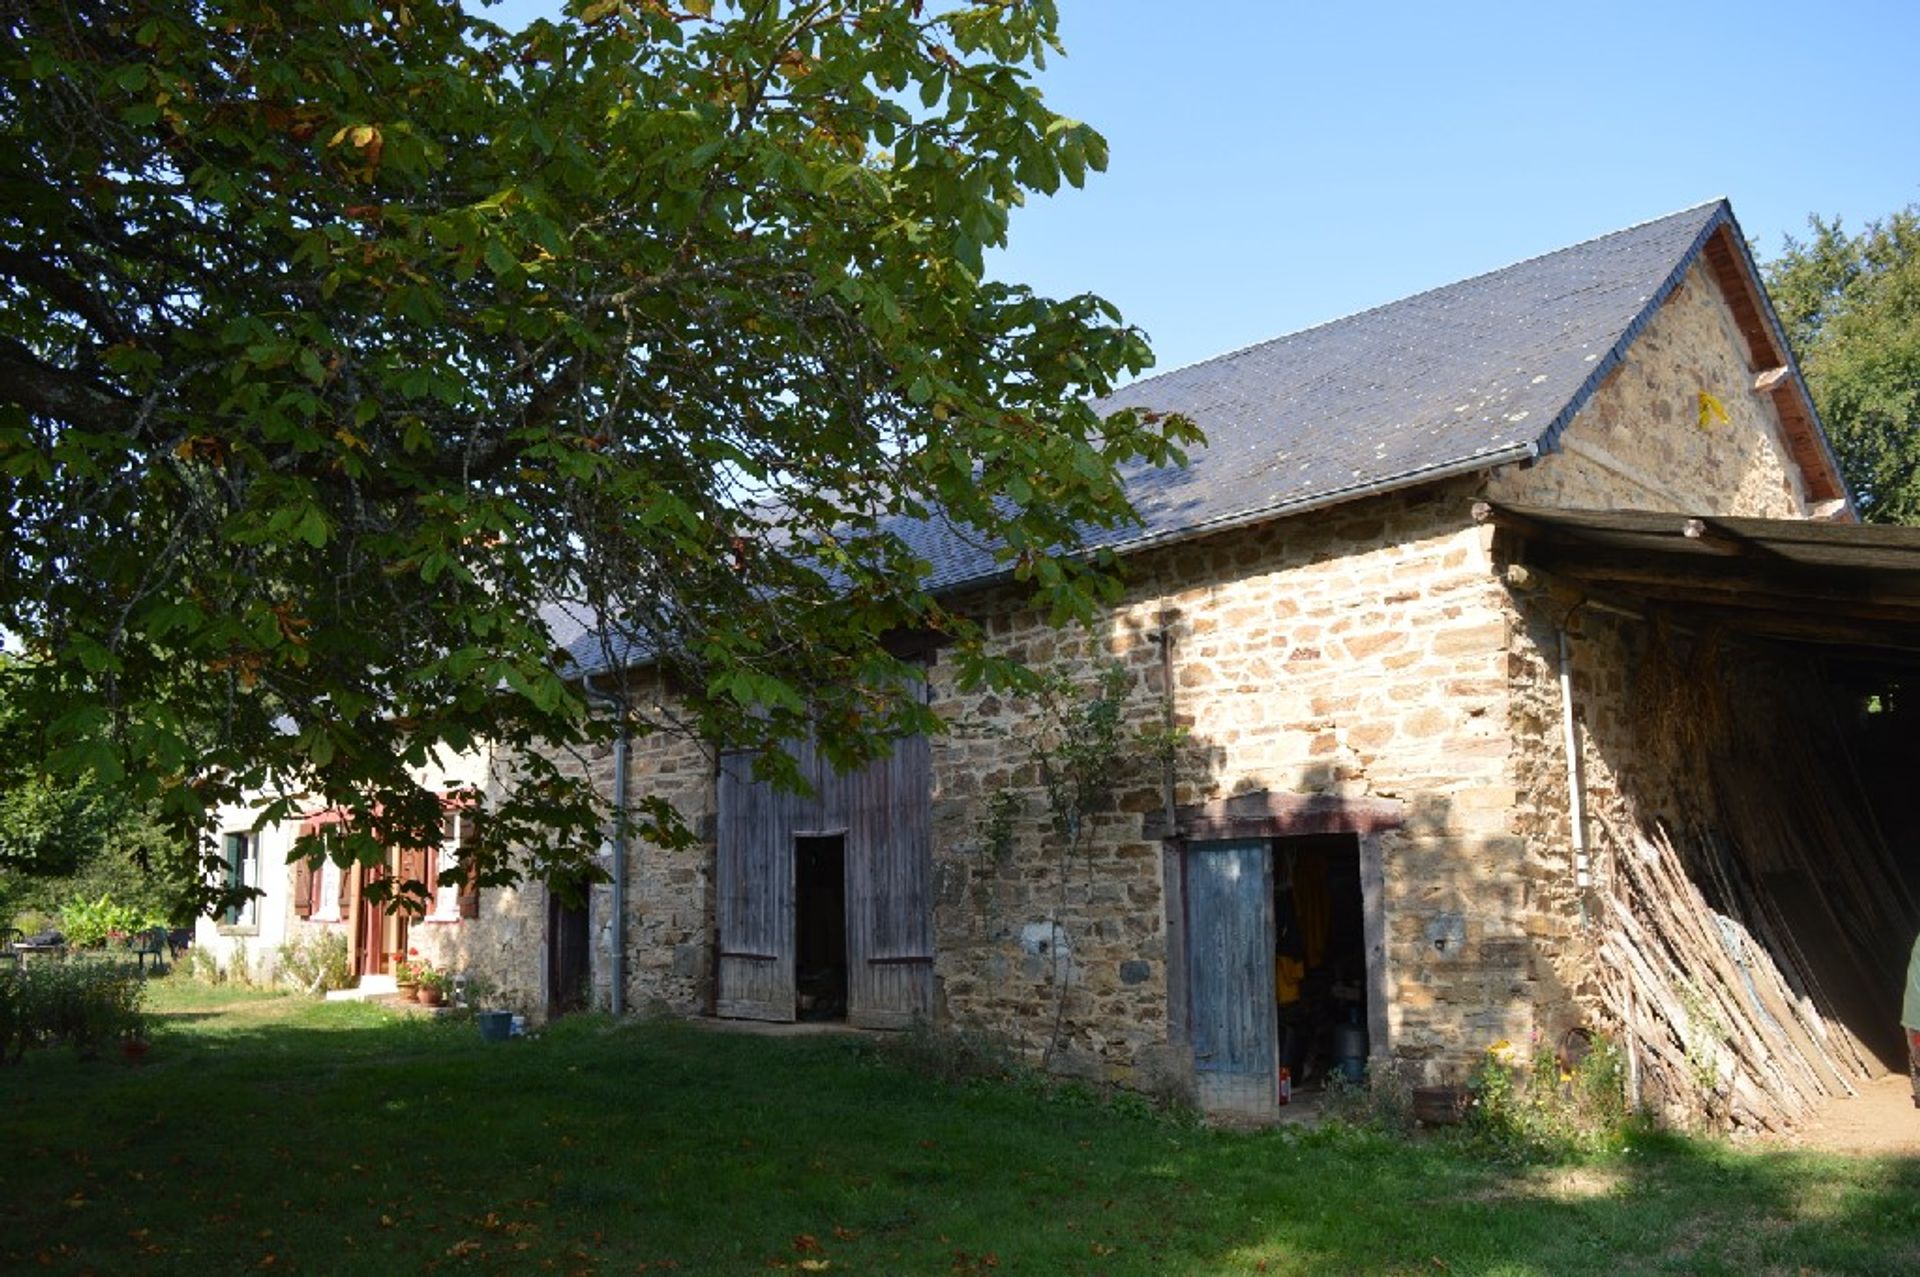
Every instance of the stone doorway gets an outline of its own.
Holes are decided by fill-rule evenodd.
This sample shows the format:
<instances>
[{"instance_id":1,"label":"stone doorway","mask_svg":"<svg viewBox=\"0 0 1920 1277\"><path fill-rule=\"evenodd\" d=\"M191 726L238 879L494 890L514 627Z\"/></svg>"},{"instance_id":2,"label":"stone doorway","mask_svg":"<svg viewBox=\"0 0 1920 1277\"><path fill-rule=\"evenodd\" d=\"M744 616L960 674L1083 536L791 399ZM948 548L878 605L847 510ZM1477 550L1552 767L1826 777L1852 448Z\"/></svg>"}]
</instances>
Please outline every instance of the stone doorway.
<instances>
[{"instance_id":1,"label":"stone doorway","mask_svg":"<svg viewBox=\"0 0 1920 1277\"><path fill-rule=\"evenodd\" d=\"M1147 833L1167 839L1170 1038L1192 1049L1197 1097L1203 1109L1221 1116L1268 1120L1277 1115L1278 1070L1283 1064L1324 1080L1336 1061L1379 1060L1390 1056L1383 835L1402 826L1401 808L1390 801L1256 791L1147 817ZM1310 975L1297 897L1302 873L1319 874L1314 979ZM1282 969L1283 945L1298 951L1298 969ZM1283 1010L1282 991L1295 1007Z\"/></svg>"}]
</instances>

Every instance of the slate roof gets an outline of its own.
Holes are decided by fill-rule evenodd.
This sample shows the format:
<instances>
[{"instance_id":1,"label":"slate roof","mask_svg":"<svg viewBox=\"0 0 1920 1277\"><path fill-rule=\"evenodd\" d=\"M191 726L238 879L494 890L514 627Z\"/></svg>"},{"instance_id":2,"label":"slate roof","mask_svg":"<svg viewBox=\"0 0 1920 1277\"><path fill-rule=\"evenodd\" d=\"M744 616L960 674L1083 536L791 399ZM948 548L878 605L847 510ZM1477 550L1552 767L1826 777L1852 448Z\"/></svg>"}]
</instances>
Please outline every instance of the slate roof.
<instances>
[{"instance_id":1,"label":"slate roof","mask_svg":"<svg viewBox=\"0 0 1920 1277\"><path fill-rule=\"evenodd\" d=\"M1183 468L1140 469L1127 477L1128 492L1144 525L1086 532L1088 545L1125 551L1550 452L1558 436L1688 270L1714 231L1734 218L1722 199L1468 279L1140 381L1098 403L1102 412L1131 407L1186 414L1208 437ZM1002 571L989 554L927 524L904 533L934 567L931 586L942 590L991 579Z\"/></svg>"},{"instance_id":2,"label":"slate roof","mask_svg":"<svg viewBox=\"0 0 1920 1277\"><path fill-rule=\"evenodd\" d=\"M1745 245L1728 203L1719 200L1135 383L1095 405L1103 413L1126 407L1183 413L1208 437L1182 468L1138 468L1125 477L1141 525L1082 531L1086 546L1125 552L1545 454L1723 226ZM990 581L1006 573L990 552L934 520L899 524L895 530L932 566L928 586L939 592ZM574 617L561 644L587 669L605 666L602 648Z\"/></svg>"}]
</instances>

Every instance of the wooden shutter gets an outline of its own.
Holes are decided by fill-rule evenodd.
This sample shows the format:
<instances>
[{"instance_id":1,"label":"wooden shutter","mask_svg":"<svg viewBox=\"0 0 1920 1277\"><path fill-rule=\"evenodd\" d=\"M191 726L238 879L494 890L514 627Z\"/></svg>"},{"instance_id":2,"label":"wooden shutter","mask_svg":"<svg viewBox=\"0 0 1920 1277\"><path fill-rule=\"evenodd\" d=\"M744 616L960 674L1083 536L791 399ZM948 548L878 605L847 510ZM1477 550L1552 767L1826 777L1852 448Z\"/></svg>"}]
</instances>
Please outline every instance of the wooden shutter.
<instances>
[{"instance_id":1,"label":"wooden shutter","mask_svg":"<svg viewBox=\"0 0 1920 1277\"><path fill-rule=\"evenodd\" d=\"M933 934L931 910L930 747L924 735L898 741L889 757L875 761L848 779L849 796L846 866L849 1023L862 1027L901 1028L917 1017L930 1018L933 1000Z\"/></svg>"},{"instance_id":2,"label":"wooden shutter","mask_svg":"<svg viewBox=\"0 0 1920 1277\"><path fill-rule=\"evenodd\" d=\"M396 892L403 891L408 883L418 883L428 888L427 907L431 909L432 902L431 887L429 881L429 852L423 848L403 848L398 852L396 865L398 877Z\"/></svg>"},{"instance_id":3,"label":"wooden shutter","mask_svg":"<svg viewBox=\"0 0 1920 1277\"><path fill-rule=\"evenodd\" d=\"M340 887L339 908L340 920L344 923L351 923L354 918L353 910L357 901L361 870L357 862L349 861L340 871Z\"/></svg>"},{"instance_id":4,"label":"wooden shutter","mask_svg":"<svg viewBox=\"0 0 1920 1277\"><path fill-rule=\"evenodd\" d=\"M318 876L306 856L302 854L294 861L292 893L295 915L302 919L310 918L314 910L314 897L315 883Z\"/></svg>"},{"instance_id":5,"label":"wooden shutter","mask_svg":"<svg viewBox=\"0 0 1920 1277\"><path fill-rule=\"evenodd\" d=\"M716 836L717 1014L722 1017L791 1022L796 1018L794 907L794 864L789 797L752 778L753 753L724 753L717 786L718 816Z\"/></svg>"}]
</instances>

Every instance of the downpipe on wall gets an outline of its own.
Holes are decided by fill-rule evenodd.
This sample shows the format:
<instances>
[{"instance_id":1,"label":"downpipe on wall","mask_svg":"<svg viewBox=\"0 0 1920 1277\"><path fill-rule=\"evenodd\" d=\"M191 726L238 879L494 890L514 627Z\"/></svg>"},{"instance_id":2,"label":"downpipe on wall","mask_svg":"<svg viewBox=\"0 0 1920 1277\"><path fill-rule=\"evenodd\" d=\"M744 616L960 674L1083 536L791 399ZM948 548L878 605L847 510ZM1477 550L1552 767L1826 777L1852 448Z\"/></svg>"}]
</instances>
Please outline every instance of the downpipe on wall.
<instances>
[{"instance_id":1,"label":"downpipe on wall","mask_svg":"<svg viewBox=\"0 0 1920 1277\"><path fill-rule=\"evenodd\" d=\"M1163 687L1163 730L1166 735L1165 754L1162 760L1162 796L1168 838L1177 837L1176 778L1172 743L1177 721L1175 698L1172 619L1176 614L1162 614L1160 626L1150 637L1158 648Z\"/></svg>"},{"instance_id":2,"label":"downpipe on wall","mask_svg":"<svg viewBox=\"0 0 1920 1277\"><path fill-rule=\"evenodd\" d=\"M610 969L610 1013L617 1017L624 1013L626 929L625 892L626 885L629 728L626 698L623 694L609 693L594 688L591 675L582 675L582 686L589 703L613 709L618 721L613 753L614 780L612 801L614 825L611 841L611 877L610 906L612 915Z\"/></svg>"},{"instance_id":3,"label":"downpipe on wall","mask_svg":"<svg viewBox=\"0 0 1920 1277\"><path fill-rule=\"evenodd\" d=\"M1583 754L1580 746L1573 685L1571 647L1568 630L1581 604L1576 604L1556 627L1558 650L1563 733L1569 800L1570 837L1579 920L1583 930L1589 922L1586 900L1591 881L1586 825Z\"/></svg>"}]
</instances>

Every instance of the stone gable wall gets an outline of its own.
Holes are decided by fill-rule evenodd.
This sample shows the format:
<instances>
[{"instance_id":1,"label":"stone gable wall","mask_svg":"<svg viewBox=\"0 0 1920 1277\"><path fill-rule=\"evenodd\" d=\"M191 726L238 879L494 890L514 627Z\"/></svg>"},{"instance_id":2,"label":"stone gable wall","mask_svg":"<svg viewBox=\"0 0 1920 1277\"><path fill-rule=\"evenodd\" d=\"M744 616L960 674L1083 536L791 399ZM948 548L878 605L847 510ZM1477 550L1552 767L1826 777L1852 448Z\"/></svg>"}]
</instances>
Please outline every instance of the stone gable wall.
<instances>
[{"instance_id":1,"label":"stone gable wall","mask_svg":"<svg viewBox=\"0 0 1920 1277\"><path fill-rule=\"evenodd\" d=\"M1507 595L1509 712L1514 835L1525 845L1523 879L1528 894L1527 925L1535 953L1546 958L1540 984L1563 991L1541 1014L1547 1033L1595 1016L1588 976L1593 930L1603 902L1576 890L1559 669L1559 629L1568 633L1573 701L1581 747L1593 892L1608 890L1612 830L1625 829L1636 816L1659 817L1689 805L1682 797L1707 782L1703 772L1677 761L1636 709L1647 644L1654 640L1648 620L1555 590L1549 581ZM1552 506L1786 518L1805 517L1809 508L1770 396L1754 392L1743 340L1716 281L1696 265L1564 435L1561 450L1532 465L1491 475L1486 490L1496 500ZM1700 425L1699 391L1715 395L1732 420Z\"/></svg>"},{"instance_id":2,"label":"stone gable wall","mask_svg":"<svg viewBox=\"0 0 1920 1277\"><path fill-rule=\"evenodd\" d=\"M1752 390L1756 370L1748 366L1744 341L1719 286L1702 264L1696 264L1561 436L1560 451L1530 468L1511 468L1491 477L1487 494L1497 501L1564 507L1653 510L1784 518L1803 517L1809 512L1803 483L1785 443L1781 420L1769 394ZM1712 395L1731 420L1700 423L1700 392Z\"/></svg>"}]
</instances>

